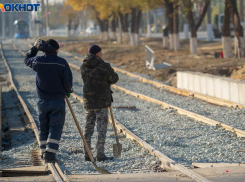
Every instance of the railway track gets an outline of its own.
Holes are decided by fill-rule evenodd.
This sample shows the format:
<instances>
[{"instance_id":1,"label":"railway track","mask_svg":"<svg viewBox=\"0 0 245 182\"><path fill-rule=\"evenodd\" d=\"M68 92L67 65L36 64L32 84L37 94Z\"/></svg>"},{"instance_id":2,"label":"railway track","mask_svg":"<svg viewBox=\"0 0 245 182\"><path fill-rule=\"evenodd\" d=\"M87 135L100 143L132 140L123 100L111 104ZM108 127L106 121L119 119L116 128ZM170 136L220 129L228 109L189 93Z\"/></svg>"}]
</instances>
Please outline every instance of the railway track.
<instances>
[{"instance_id":1,"label":"railway track","mask_svg":"<svg viewBox=\"0 0 245 182\"><path fill-rule=\"evenodd\" d=\"M169 167L175 170L178 170L195 180L198 181L206 182L210 181L208 180L191 170L187 168L182 165L178 164L173 160L169 158L165 155L156 149L134 134L128 129L123 125L121 124L116 120L116 126L118 130L122 133L128 138L138 143L146 149L153 155L157 156L159 159L164 165ZM79 95L75 94L71 94L73 97L81 102L83 102L81 97ZM25 55L24 52L17 48L18 47L14 44L13 43L13 47L20 53L24 56ZM110 121L111 123L111 120Z\"/></svg>"},{"instance_id":2,"label":"railway track","mask_svg":"<svg viewBox=\"0 0 245 182\"><path fill-rule=\"evenodd\" d=\"M190 96L207 102L218 105L222 106L235 107L241 108L245 108L245 105L229 101L213 97L209 96L194 92L189 91L182 89L176 88L162 83L149 79L143 77L127 71L119 68L117 67L113 67L113 69L117 72L119 72L125 74L130 77L138 79L141 82L148 83L154 86L159 89L163 89L163 88L171 92L181 95L189 97ZM62 52L64 54L74 57L74 58L82 61L84 59L79 56L77 56L73 54L63 50L60 50L60 52ZM76 43L72 42L68 44L74 44Z\"/></svg>"},{"instance_id":3,"label":"railway track","mask_svg":"<svg viewBox=\"0 0 245 182\"><path fill-rule=\"evenodd\" d=\"M125 92L126 93L150 102L158 104L166 108L172 108L176 109L179 113L187 116L196 120L209 124L213 126L219 126L227 130L235 133L239 137L245 137L245 127L242 123L234 126L232 122L228 123L221 122L222 120L217 115L212 117L209 116L215 106L207 105L207 107L212 106L208 111L207 117L203 116L202 109L193 109L188 106L176 106L177 102L173 102L174 104L167 103L160 100L161 96L155 97L154 99L154 93L158 94L157 91L153 90L155 92L152 94L145 92L147 95L142 94L135 92L141 89L144 85L141 84L139 88L134 89L134 91L127 89L123 88L124 84L120 84L123 86L113 85L114 88ZM190 96L190 95L216 105L232 107L236 106L239 108L244 108L245 106L240 104L211 97L201 94L197 93L193 93L188 91L172 87L155 81L151 80L145 78L126 71L116 67L112 67L117 71L123 74L136 79L138 81L147 83L154 86L159 89L163 88L168 91L185 96ZM68 52L61 50L60 52L66 55L68 55L78 60L83 60L83 58ZM76 70L80 69L76 64L69 62L69 65ZM237 118L239 119L234 122L241 122L245 120L241 118ZM223 113L224 117L227 117L224 112ZM225 113L230 111L226 109ZM125 81L128 78L124 78ZM132 80L133 84L135 80ZM177 101L180 98L176 98ZM166 96L171 96L170 94ZM221 108L224 110L226 108ZM196 101L192 101L192 103L194 102Z\"/></svg>"},{"instance_id":4,"label":"railway track","mask_svg":"<svg viewBox=\"0 0 245 182\"><path fill-rule=\"evenodd\" d=\"M131 91L122 87L116 85L112 85L113 88L120 90L124 92L137 98L161 105L162 106L166 108L172 108L177 110L180 114L185 115L198 121L214 126L219 126L225 129L226 130L236 133L237 137L245 137L245 131L242 130L218 121L203 116L199 114L194 113L176 106L167 103L139 93ZM190 94L190 92L189 92L162 84L158 83L159 82L152 81L136 75L130 73L120 69L114 67L115 70L123 73L130 76L138 78L140 81L145 82L152 83L159 87L160 88L164 87L171 91L174 91L175 93L182 94L186 96ZM222 105L233 106L238 104L226 101L219 100L218 98L219 102L217 103L223 103ZM75 65L71 63L69 63L70 66L75 69L79 71L80 67ZM202 99L203 98L207 97L206 100L210 100L210 97L202 95ZM61 52L69 55L73 55L71 53L67 53L63 51ZM72 56L76 59L82 60L77 56ZM239 104L239 108L243 108L244 106ZM213 99L212 102L217 100L218 99ZM228 104L224 104L224 103L230 103Z\"/></svg>"},{"instance_id":5,"label":"railway track","mask_svg":"<svg viewBox=\"0 0 245 182\"><path fill-rule=\"evenodd\" d=\"M167 164L168 166L170 164L171 166L171 164L175 166L176 166L177 163L173 162L174 163L171 163L167 160L165 158L165 162L163 159L161 159L163 163ZM149 147L151 152L154 151L158 150L157 149L153 147L151 147L153 148ZM119 130L121 130L122 132L123 129L119 127L121 125L119 124L118 123ZM129 138L131 138L129 137L133 135L128 134L125 132L126 136L128 135ZM130 131L125 127L124 126L125 131L126 131ZM138 141L144 142L144 140L137 138L140 140ZM79 98L79 96L73 95L74 96L78 98ZM137 137L136 135L135 137L131 137L132 138L132 139ZM133 95L137 97L140 95ZM131 133L134 135L132 132ZM138 142L137 139L136 141ZM157 103L158 105L158 102ZM122 126L123 128L123 125Z\"/></svg>"},{"instance_id":6,"label":"railway track","mask_svg":"<svg viewBox=\"0 0 245 182\"><path fill-rule=\"evenodd\" d=\"M39 143L38 127L37 126L35 121L26 104L22 97L17 89L13 80L12 73L10 69L4 54L3 49L2 42L1 42L0 46L1 56L2 54L2 59L8 71L9 79L10 82L12 87L16 93L17 96L29 120L34 133L37 141ZM54 178L57 182L67 182L69 181L67 177L63 174L58 164L56 162L55 164L49 163L48 166L50 170L51 171ZM41 151L40 150L38 151L39 155L41 155Z\"/></svg>"}]
</instances>

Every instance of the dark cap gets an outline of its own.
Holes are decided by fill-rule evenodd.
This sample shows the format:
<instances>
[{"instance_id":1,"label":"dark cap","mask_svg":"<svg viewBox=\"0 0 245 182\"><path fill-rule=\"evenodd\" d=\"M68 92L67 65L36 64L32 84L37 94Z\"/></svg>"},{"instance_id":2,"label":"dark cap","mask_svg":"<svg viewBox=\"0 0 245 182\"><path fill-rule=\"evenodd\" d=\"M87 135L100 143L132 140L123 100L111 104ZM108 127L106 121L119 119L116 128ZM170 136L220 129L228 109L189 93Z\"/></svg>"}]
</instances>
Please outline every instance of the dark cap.
<instances>
[{"instance_id":1,"label":"dark cap","mask_svg":"<svg viewBox=\"0 0 245 182\"><path fill-rule=\"evenodd\" d=\"M97 45L91 45L88 49L88 53L91 53L95 55L101 51L101 48Z\"/></svg>"},{"instance_id":2,"label":"dark cap","mask_svg":"<svg viewBox=\"0 0 245 182\"><path fill-rule=\"evenodd\" d=\"M53 46L55 49L56 50L60 49L59 48L59 44L53 39L48 39L46 42Z\"/></svg>"}]
</instances>

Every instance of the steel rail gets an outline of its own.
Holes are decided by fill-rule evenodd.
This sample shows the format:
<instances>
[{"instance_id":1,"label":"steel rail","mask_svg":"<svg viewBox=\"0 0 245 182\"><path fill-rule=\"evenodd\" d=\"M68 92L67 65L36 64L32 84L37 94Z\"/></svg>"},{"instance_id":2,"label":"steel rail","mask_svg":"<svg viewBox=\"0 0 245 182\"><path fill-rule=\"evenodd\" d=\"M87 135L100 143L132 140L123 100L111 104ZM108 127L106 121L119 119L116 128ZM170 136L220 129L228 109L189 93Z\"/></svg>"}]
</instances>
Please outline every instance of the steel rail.
<instances>
[{"instance_id":1,"label":"steel rail","mask_svg":"<svg viewBox=\"0 0 245 182\"><path fill-rule=\"evenodd\" d=\"M207 124L214 126L219 126L225 129L226 130L233 132L238 136L236 137L245 137L245 131L238 129L220 122L214 120L206 117L178 107L153 98L149 97L145 95L134 92L126 89L122 87L116 85L112 85L112 87L118 90L120 90L128 94L140 99L163 106L165 108L173 108L177 110L181 115L185 115L195 120L200 121ZM71 67L77 70L79 70L81 69L77 66L73 64L69 63L70 67Z\"/></svg>"},{"instance_id":2,"label":"steel rail","mask_svg":"<svg viewBox=\"0 0 245 182\"><path fill-rule=\"evenodd\" d=\"M115 119L114 118L115 124L117 129L125 135L126 135L126 137L131 139L135 141L145 148L153 155L157 156L161 162L173 169L180 171L188 176L193 179L200 182L209 182L209 180L198 174L192 170L189 169L177 163L173 160L162 153L146 142L137 136L124 126ZM83 98L77 95L78 94L71 93L71 96L83 103ZM109 117L109 122L112 123L111 117Z\"/></svg>"},{"instance_id":3,"label":"steel rail","mask_svg":"<svg viewBox=\"0 0 245 182\"><path fill-rule=\"evenodd\" d=\"M5 65L8 71L9 76L9 80L11 84L11 85L15 91L20 102L31 124L31 126L33 130L39 145L40 147L39 135L39 131L34 119L29 110L26 104L21 96L18 91L13 81L12 73L10 69L4 54L3 49L2 43L1 41L0 47L2 58ZM52 163L48 163L48 166L52 173L54 177L57 182L67 182L69 181L65 175L62 172L60 168L57 163L53 164ZM19 52L23 52L21 51L20 51L12 42L13 47ZM39 149L39 154L41 154L41 152ZM22 55L23 57L23 54Z\"/></svg>"}]
</instances>

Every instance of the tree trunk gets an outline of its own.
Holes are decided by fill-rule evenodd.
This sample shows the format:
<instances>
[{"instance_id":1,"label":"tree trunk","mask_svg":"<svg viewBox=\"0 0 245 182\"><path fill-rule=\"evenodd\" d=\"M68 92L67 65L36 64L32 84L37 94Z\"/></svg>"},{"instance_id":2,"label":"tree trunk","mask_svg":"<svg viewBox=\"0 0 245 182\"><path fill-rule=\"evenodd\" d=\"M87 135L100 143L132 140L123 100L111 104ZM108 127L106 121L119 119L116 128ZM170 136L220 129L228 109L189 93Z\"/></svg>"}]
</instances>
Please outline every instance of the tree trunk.
<instances>
[{"instance_id":1,"label":"tree trunk","mask_svg":"<svg viewBox=\"0 0 245 182\"><path fill-rule=\"evenodd\" d=\"M130 42L131 46L135 46L135 30L136 26L135 28L136 18L136 13L137 9L135 8L131 8L131 27L130 38Z\"/></svg>"},{"instance_id":2,"label":"tree trunk","mask_svg":"<svg viewBox=\"0 0 245 182\"><path fill-rule=\"evenodd\" d=\"M170 50L173 50L174 48L174 35L173 37L174 31L173 16L174 14L173 3L168 0L166 1L167 3L167 7L169 11L168 18L168 28L170 32L170 36L169 34L170 40Z\"/></svg>"},{"instance_id":3,"label":"tree trunk","mask_svg":"<svg viewBox=\"0 0 245 182\"><path fill-rule=\"evenodd\" d=\"M116 18L114 15L113 18L111 22L111 40L115 41L117 39L116 32L116 27L117 29L116 22Z\"/></svg>"},{"instance_id":4,"label":"tree trunk","mask_svg":"<svg viewBox=\"0 0 245 182\"><path fill-rule=\"evenodd\" d=\"M117 20L117 42L118 44L122 44L122 28L120 18L120 16Z\"/></svg>"},{"instance_id":5,"label":"tree trunk","mask_svg":"<svg viewBox=\"0 0 245 182\"><path fill-rule=\"evenodd\" d=\"M211 12L212 14L211 9L211 4L209 4L208 8L207 17L208 21L207 26L207 41L212 41L212 35L213 33L211 21Z\"/></svg>"},{"instance_id":6,"label":"tree trunk","mask_svg":"<svg viewBox=\"0 0 245 182\"><path fill-rule=\"evenodd\" d=\"M71 36L71 29L72 19L73 18L69 17L68 22L67 33L67 37L70 38Z\"/></svg>"},{"instance_id":7,"label":"tree trunk","mask_svg":"<svg viewBox=\"0 0 245 182\"><path fill-rule=\"evenodd\" d=\"M178 11L178 7L179 7L176 3L174 6L173 24L173 32L174 46L174 50L176 51L180 49L179 33L179 19L178 15L179 15Z\"/></svg>"},{"instance_id":8,"label":"tree trunk","mask_svg":"<svg viewBox=\"0 0 245 182\"><path fill-rule=\"evenodd\" d=\"M73 37L77 37L78 36L77 33L77 29L79 25L79 19L78 17L75 21L74 30Z\"/></svg>"},{"instance_id":9,"label":"tree trunk","mask_svg":"<svg viewBox=\"0 0 245 182\"><path fill-rule=\"evenodd\" d=\"M163 48L168 49L169 47L169 40L168 33L169 30L168 26L169 28L168 21L165 20L165 28L163 30ZM166 0L165 1L165 8L166 6L165 11L165 17L168 17L169 15L169 11L166 4Z\"/></svg>"},{"instance_id":10,"label":"tree trunk","mask_svg":"<svg viewBox=\"0 0 245 182\"><path fill-rule=\"evenodd\" d=\"M129 40L128 29L128 16L127 12L126 14L121 14L119 11L119 14L122 26L123 34L122 38L123 42L123 43L128 44Z\"/></svg>"},{"instance_id":11,"label":"tree trunk","mask_svg":"<svg viewBox=\"0 0 245 182\"><path fill-rule=\"evenodd\" d=\"M109 20L103 20L104 28L103 32L102 33L104 42L105 41L109 41L109 37L108 34L109 36L108 32L109 24Z\"/></svg>"},{"instance_id":12,"label":"tree trunk","mask_svg":"<svg viewBox=\"0 0 245 182\"><path fill-rule=\"evenodd\" d=\"M196 26L194 22L193 13L191 10L187 12L187 17L189 24L191 33L190 44L190 50L191 54L196 54L198 53L197 48L197 39ZM190 9L192 9L192 4L189 0L187 8Z\"/></svg>"},{"instance_id":13,"label":"tree trunk","mask_svg":"<svg viewBox=\"0 0 245 182\"><path fill-rule=\"evenodd\" d=\"M135 27L134 31L135 37L135 46L139 46L140 44L140 34L139 32L141 20L142 12L138 7L137 9L135 23Z\"/></svg>"},{"instance_id":14,"label":"tree trunk","mask_svg":"<svg viewBox=\"0 0 245 182\"><path fill-rule=\"evenodd\" d=\"M241 23L237 7L237 5L236 1L233 0L229 0L229 8L232 19L232 23L234 27L235 33L235 55L239 57L244 57L245 49L244 41L243 30L243 26L242 28Z\"/></svg>"},{"instance_id":15,"label":"tree trunk","mask_svg":"<svg viewBox=\"0 0 245 182\"><path fill-rule=\"evenodd\" d=\"M210 5L210 0L207 0L203 9L202 14L201 14L199 19L197 23L198 24L195 24L192 10L193 8L193 4L192 0L187 0L182 2L185 6L186 10L186 16L188 20L190 27L191 32L190 45L190 50L191 54L196 54L198 53L197 48L197 31L203 20L208 9L209 3Z\"/></svg>"},{"instance_id":16,"label":"tree trunk","mask_svg":"<svg viewBox=\"0 0 245 182\"><path fill-rule=\"evenodd\" d=\"M224 21L222 29L222 47L223 45L224 58L229 58L233 56L232 51L232 42L230 32L230 13L228 5L229 7L229 0L226 0L225 4Z\"/></svg>"}]
</instances>

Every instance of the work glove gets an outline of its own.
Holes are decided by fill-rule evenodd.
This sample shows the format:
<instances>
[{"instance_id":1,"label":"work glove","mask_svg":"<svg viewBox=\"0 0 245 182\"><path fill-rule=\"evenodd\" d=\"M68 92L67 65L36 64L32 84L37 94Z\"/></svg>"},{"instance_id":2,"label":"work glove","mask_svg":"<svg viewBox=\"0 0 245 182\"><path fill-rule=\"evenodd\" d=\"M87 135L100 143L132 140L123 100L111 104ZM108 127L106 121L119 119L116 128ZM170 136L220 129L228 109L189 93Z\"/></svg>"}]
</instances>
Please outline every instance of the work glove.
<instances>
[{"instance_id":1,"label":"work glove","mask_svg":"<svg viewBox=\"0 0 245 182\"><path fill-rule=\"evenodd\" d=\"M67 97L69 98L70 97L70 93L66 93Z\"/></svg>"},{"instance_id":2,"label":"work glove","mask_svg":"<svg viewBox=\"0 0 245 182\"><path fill-rule=\"evenodd\" d=\"M43 42L42 39L37 39L34 44L34 45L38 50L39 45Z\"/></svg>"}]
</instances>

